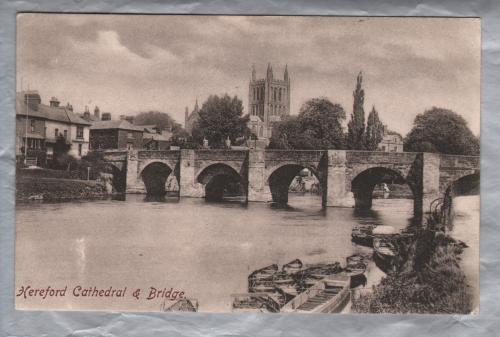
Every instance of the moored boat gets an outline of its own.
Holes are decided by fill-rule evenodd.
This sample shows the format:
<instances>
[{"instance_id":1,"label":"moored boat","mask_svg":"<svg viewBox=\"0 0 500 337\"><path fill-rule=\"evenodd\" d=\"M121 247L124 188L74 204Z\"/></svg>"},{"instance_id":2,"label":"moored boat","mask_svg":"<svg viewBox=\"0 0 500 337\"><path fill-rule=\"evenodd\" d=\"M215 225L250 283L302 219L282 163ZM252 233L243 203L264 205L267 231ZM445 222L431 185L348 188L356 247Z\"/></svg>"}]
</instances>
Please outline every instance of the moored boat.
<instances>
[{"instance_id":1,"label":"moored boat","mask_svg":"<svg viewBox=\"0 0 500 337\"><path fill-rule=\"evenodd\" d=\"M277 273L279 268L277 264L272 264L272 265L259 269L251 273L248 278L248 288L249 292L260 292L271 291L274 289L273 282L273 276Z\"/></svg>"},{"instance_id":2,"label":"moored boat","mask_svg":"<svg viewBox=\"0 0 500 337\"><path fill-rule=\"evenodd\" d=\"M300 259L296 259L282 266L282 271L287 273L290 274L296 273L302 269L303 265L302 261Z\"/></svg>"},{"instance_id":3,"label":"moored boat","mask_svg":"<svg viewBox=\"0 0 500 337\"><path fill-rule=\"evenodd\" d=\"M242 294L235 294L231 295L232 301L232 312L265 312L274 313L279 312L281 306L273 294L269 293L244 293Z\"/></svg>"},{"instance_id":4,"label":"moored boat","mask_svg":"<svg viewBox=\"0 0 500 337\"><path fill-rule=\"evenodd\" d=\"M381 269L386 272L394 271L395 267L394 262L396 256L396 252L395 248L388 238L382 237L376 237L374 240L374 254L376 265Z\"/></svg>"},{"instance_id":5,"label":"moored boat","mask_svg":"<svg viewBox=\"0 0 500 337\"><path fill-rule=\"evenodd\" d=\"M162 311L169 312L174 312L178 311L183 312L197 312L198 310L198 301L195 299L184 298L177 301L171 305L167 307L166 306L166 302L163 302L162 307Z\"/></svg>"},{"instance_id":6,"label":"moored boat","mask_svg":"<svg viewBox=\"0 0 500 337\"><path fill-rule=\"evenodd\" d=\"M346 305L350 299L350 277L343 275L337 275L324 278L291 300L282 307L280 312L320 313L339 313Z\"/></svg>"},{"instance_id":7,"label":"moored boat","mask_svg":"<svg viewBox=\"0 0 500 337\"><path fill-rule=\"evenodd\" d=\"M374 225L358 225L353 228L351 234L351 241L355 243L363 246L372 247L373 241L373 234L372 232L375 227Z\"/></svg>"}]
</instances>

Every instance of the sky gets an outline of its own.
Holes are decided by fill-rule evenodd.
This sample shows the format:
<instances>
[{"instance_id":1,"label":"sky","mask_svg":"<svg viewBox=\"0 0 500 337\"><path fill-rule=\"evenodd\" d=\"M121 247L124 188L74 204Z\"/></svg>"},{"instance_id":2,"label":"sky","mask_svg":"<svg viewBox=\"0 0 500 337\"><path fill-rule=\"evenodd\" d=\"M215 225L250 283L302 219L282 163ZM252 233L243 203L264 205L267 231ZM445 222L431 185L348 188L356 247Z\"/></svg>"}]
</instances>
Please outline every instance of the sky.
<instances>
[{"instance_id":1,"label":"sky","mask_svg":"<svg viewBox=\"0 0 500 337\"><path fill-rule=\"evenodd\" d=\"M268 62L272 65L275 78L281 78L286 64L291 78L291 114L297 114L303 102L316 97L325 97L343 106L348 116L352 113L353 93L358 72L363 71L363 87L365 91L365 115L375 106L383 123L392 130L405 134L411 129L415 116L434 106L453 110L465 118L474 134L479 135L480 116L480 20L467 18L386 18L345 17L211 16L133 15L58 14L19 14L17 20L17 90L27 89L38 90L45 104L55 95L63 104L70 102L76 112L82 112L87 105L92 111L96 104L102 112L111 112L114 119L122 114L131 115L150 110L167 112L180 123L184 122L185 106L191 111L197 98L200 104L210 95L227 93L241 98L247 114L248 88L252 64L257 69L257 78L264 78Z\"/></svg>"}]
</instances>

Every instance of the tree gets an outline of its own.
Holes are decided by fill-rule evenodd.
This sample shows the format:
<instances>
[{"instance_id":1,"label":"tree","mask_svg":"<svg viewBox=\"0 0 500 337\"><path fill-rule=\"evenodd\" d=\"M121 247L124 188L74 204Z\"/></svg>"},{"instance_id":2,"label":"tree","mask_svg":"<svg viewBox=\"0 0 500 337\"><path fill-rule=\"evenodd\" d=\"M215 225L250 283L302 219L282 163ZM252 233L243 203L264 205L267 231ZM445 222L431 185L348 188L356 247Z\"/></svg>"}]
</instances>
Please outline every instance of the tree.
<instances>
[{"instance_id":1,"label":"tree","mask_svg":"<svg viewBox=\"0 0 500 337\"><path fill-rule=\"evenodd\" d=\"M422 114L417 115L414 121L414 126L404 139L404 150L411 152L435 152L460 155L479 155L479 139L472 133L463 117L450 110L441 108L434 107L426 111Z\"/></svg>"},{"instance_id":2,"label":"tree","mask_svg":"<svg viewBox=\"0 0 500 337\"><path fill-rule=\"evenodd\" d=\"M274 123L269 145L268 147L272 149L307 149L312 148L311 142L306 134L302 132L301 125L297 117L293 116L288 116L279 122Z\"/></svg>"},{"instance_id":3,"label":"tree","mask_svg":"<svg viewBox=\"0 0 500 337\"><path fill-rule=\"evenodd\" d=\"M346 116L344 109L340 104L335 104L325 98L314 98L303 104L299 112L298 119L301 126L301 131L310 139L310 143L313 148L330 149L339 149L343 148L344 142L344 134L342 128L342 120L345 120Z\"/></svg>"},{"instance_id":4,"label":"tree","mask_svg":"<svg viewBox=\"0 0 500 337\"><path fill-rule=\"evenodd\" d=\"M344 145L344 134L342 128L342 122L345 118L345 112L341 105L332 103L327 98L314 98L303 104L297 117L290 117L274 124L272 135L269 146L270 148L291 149L341 149Z\"/></svg>"},{"instance_id":5,"label":"tree","mask_svg":"<svg viewBox=\"0 0 500 337\"><path fill-rule=\"evenodd\" d=\"M162 130L171 130L174 134L179 133L183 130L182 126L173 119L168 113L157 111L148 111L146 112L139 112L134 119L134 123L138 125L155 125Z\"/></svg>"},{"instance_id":6,"label":"tree","mask_svg":"<svg viewBox=\"0 0 500 337\"><path fill-rule=\"evenodd\" d=\"M72 163L73 163L77 160L68 154L71 147L71 145L67 143L66 139L63 135L59 134L56 139L53 149L53 167L57 169L69 169Z\"/></svg>"},{"instance_id":7,"label":"tree","mask_svg":"<svg viewBox=\"0 0 500 337\"><path fill-rule=\"evenodd\" d=\"M378 116L378 112L376 110L374 106L373 106L371 111L368 116L367 124L365 134L365 144L364 148L369 151L375 151L377 148L379 143L382 141L384 133L384 127Z\"/></svg>"},{"instance_id":8,"label":"tree","mask_svg":"<svg viewBox=\"0 0 500 337\"><path fill-rule=\"evenodd\" d=\"M351 114L351 118L348 124L347 147L350 149L360 150L364 149L364 139L365 121L363 103L364 105L364 91L362 88L362 73L360 72L357 77L357 81L355 90L353 93L354 102L353 103L353 113Z\"/></svg>"},{"instance_id":9,"label":"tree","mask_svg":"<svg viewBox=\"0 0 500 337\"><path fill-rule=\"evenodd\" d=\"M212 94L203 104L199 112L199 118L193 127L192 136L200 145L205 137L207 139L211 148L225 148L225 140L229 138L233 144L242 137L250 137L250 131L247 125L250 116L243 116L243 104L241 100L235 96L233 98L226 94L221 97Z\"/></svg>"}]
</instances>

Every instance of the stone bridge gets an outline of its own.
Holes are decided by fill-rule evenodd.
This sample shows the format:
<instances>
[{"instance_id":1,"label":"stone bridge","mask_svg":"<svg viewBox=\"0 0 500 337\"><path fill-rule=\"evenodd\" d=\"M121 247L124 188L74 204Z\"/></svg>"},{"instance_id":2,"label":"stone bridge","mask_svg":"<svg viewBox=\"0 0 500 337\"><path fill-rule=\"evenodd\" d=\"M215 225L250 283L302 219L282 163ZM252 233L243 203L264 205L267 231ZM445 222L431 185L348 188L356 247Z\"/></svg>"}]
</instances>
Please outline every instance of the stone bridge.
<instances>
[{"instance_id":1,"label":"stone bridge","mask_svg":"<svg viewBox=\"0 0 500 337\"><path fill-rule=\"evenodd\" d=\"M186 150L173 151L152 151L148 150L122 151L104 151L105 161L112 167L116 183L123 183L115 189L130 193L164 193L167 180L175 180L179 195L187 197L221 197L227 186L237 184L248 201L276 202L285 203L288 199L288 188L293 179L302 169L307 168L317 177L321 186L323 206L371 208L373 190L376 185L389 179L395 183L408 184L413 194L415 214L429 211L432 201L441 197L452 188L458 193L464 189L460 184L479 184L480 161L478 156L462 156L427 153L403 153L333 150Z\"/></svg>"}]
</instances>

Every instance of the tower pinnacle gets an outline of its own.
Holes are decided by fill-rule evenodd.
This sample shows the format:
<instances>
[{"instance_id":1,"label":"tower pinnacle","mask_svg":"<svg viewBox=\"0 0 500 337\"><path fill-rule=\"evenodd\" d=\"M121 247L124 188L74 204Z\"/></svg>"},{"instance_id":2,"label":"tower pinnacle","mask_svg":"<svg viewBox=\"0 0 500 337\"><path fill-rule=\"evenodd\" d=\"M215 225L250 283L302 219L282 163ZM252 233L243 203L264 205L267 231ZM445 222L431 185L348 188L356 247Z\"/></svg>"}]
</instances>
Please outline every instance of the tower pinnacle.
<instances>
[{"instance_id":1,"label":"tower pinnacle","mask_svg":"<svg viewBox=\"0 0 500 337\"><path fill-rule=\"evenodd\" d=\"M266 77L267 79L271 79L272 81L273 77L273 72L272 67L270 63L268 63L267 73Z\"/></svg>"}]
</instances>

